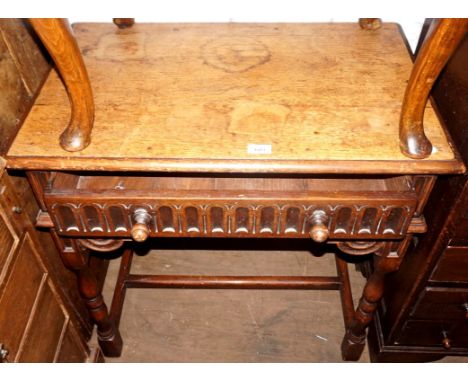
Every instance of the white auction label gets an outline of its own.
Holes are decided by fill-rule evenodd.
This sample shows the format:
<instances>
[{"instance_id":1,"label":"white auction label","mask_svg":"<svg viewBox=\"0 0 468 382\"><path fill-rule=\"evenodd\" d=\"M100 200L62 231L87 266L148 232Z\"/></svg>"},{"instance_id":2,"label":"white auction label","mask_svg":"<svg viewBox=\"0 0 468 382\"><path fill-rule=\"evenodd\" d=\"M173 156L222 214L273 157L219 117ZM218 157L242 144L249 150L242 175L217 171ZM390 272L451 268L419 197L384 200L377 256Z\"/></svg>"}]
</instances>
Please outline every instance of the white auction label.
<instances>
[{"instance_id":1,"label":"white auction label","mask_svg":"<svg viewBox=\"0 0 468 382\"><path fill-rule=\"evenodd\" d=\"M272 152L272 148L271 144L248 144L247 149L247 153L250 154L271 154Z\"/></svg>"}]
</instances>

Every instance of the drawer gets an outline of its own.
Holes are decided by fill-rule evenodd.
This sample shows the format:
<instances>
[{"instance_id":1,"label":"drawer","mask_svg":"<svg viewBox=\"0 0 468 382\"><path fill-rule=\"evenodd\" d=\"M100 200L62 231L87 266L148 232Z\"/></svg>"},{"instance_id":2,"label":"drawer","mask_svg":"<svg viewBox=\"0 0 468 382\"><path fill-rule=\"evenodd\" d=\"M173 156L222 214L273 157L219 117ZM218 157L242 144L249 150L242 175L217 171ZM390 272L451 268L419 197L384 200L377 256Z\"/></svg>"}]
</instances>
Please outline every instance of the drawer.
<instances>
[{"instance_id":1,"label":"drawer","mask_svg":"<svg viewBox=\"0 0 468 382\"><path fill-rule=\"evenodd\" d=\"M464 208L464 210L458 213L459 216L457 221L456 224L453 236L456 239L464 240L468 239L468 206L466 205L465 205L461 208Z\"/></svg>"},{"instance_id":2,"label":"drawer","mask_svg":"<svg viewBox=\"0 0 468 382\"><path fill-rule=\"evenodd\" d=\"M133 228L143 212L150 236L205 236L308 237L312 228L319 224L326 229L329 239L341 239L356 238L363 239L386 238L391 239L402 238L408 229L416 204L416 194L410 187L405 177L353 179L279 177L193 176L104 176L82 175L59 173L44 194L48 210L56 228L60 234L70 236L123 237L130 236Z\"/></svg>"},{"instance_id":3,"label":"drawer","mask_svg":"<svg viewBox=\"0 0 468 382\"><path fill-rule=\"evenodd\" d=\"M447 322L441 321L435 322L429 321L409 320L405 325L398 338L396 339L395 344L399 345L420 346L434 346L444 350L444 340L446 341L445 346L452 348L464 348L468 347L468 325L464 322ZM447 351L451 350L446 348ZM448 344L446 339L448 339Z\"/></svg>"},{"instance_id":4,"label":"drawer","mask_svg":"<svg viewBox=\"0 0 468 382\"><path fill-rule=\"evenodd\" d=\"M462 288L443 288L427 287L423 292L416 305L411 313L411 317L414 318L430 320L463 320L468 327L468 289Z\"/></svg>"},{"instance_id":5,"label":"drawer","mask_svg":"<svg viewBox=\"0 0 468 382\"><path fill-rule=\"evenodd\" d=\"M468 247L450 246L449 245L440 258L430 278L431 281L436 281L459 282L468 283Z\"/></svg>"}]
</instances>

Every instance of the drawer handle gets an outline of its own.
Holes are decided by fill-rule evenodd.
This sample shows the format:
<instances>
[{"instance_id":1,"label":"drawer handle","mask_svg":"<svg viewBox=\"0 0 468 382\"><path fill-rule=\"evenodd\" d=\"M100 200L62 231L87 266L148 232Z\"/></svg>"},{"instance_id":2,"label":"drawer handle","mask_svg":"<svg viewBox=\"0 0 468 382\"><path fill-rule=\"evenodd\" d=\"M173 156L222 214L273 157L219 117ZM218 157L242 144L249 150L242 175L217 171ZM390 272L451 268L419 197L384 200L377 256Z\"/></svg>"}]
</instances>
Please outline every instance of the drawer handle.
<instances>
[{"instance_id":1,"label":"drawer handle","mask_svg":"<svg viewBox=\"0 0 468 382\"><path fill-rule=\"evenodd\" d=\"M448 333L446 331L442 331L443 339L442 341L442 345L446 350L450 350L451 348L451 341L449 337L448 338Z\"/></svg>"},{"instance_id":2,"label":"drawer handle","mask_svg":"<svg viewBox=\"0 0 468 382\"><path fill-rule=\"evenodd\" d=\"M151 219L151 215L143 208L139 208L134 211L133 216L133 225L131 231L131 235L133 239L138 242L144 242L148 238L150 231L149 227L149 223Z\"/></svg>"},{"instance_id":3,"label":"drawer handle","mask_svg":"<svg viewBox=\"0 0 468 382\"><path fill-rule=\"evenodd\" d=\"M319 243L324 242L329 238L329 232L327 224L328 222L328 217L325 211L321 210L315 210L312 214L310 218L311 224L312 222L312 227L309 233L312 240Z\"/></svg>"}]
</instances>

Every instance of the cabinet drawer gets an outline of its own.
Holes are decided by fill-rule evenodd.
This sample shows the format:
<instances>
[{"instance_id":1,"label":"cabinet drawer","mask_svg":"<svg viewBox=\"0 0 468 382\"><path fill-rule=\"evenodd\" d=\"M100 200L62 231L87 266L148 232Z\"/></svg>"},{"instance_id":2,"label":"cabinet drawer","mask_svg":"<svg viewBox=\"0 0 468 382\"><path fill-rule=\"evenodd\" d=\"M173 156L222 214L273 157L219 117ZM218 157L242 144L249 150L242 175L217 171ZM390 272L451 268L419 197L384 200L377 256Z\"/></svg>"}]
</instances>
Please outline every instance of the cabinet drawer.
<instances>
[{"instance_id":1,"label":"cabinet drawer","mask_svg":"<svg viewBox=\"0 0 468 382\"><path fill-rule=\"evenodd\" d=\"M453 236L454 239L464 240L468 239L468 206L464 205L464 211L460 212L459 213L458 221L457 221Z\"/></svg>"},{"instance_id":2,"label":"cabinet drawer","mask_svg":"<svg viewBox=\"0 0 468 382\"><path fill-rule=\"evenodd\" d=\"M447 248L441 257L431 276L430 280L433 281L461 282L468 283L468 247L451 246Z\"/></svg>"},{"instance_id":3,"label":"cabinet drawer","mask_svg":"<svg viewBox=\"0 0 468 382\"><path fill-rule=\"evenodd\" d=\"M460 288L440 288L428 287L423 291L421 296L411 313L412 318L431 320L463 320L468 327L468 289Z\"/></svg>"},{"instance_id":4,"label":"cabinet drawer","mask_svg":"<svg viewBox=\"0 0 468 382\"><path fill-rule=\"evenodd\" d=\"M439 322L413 320L409 320L406 324L394 344L400 345L429 346L439 347L443 349L444 332L449 341L451 348L463 348L468 347L468 325L464 322L459 321L453 322L437 321Z\"/></svg>"},{"instance_id":5,"label":"cabinet drawer","mask_svg":"<svg viewBox=\"0 0 468 382\"><path fill-rule=\"evenodd\" d=\"M125 176L82 176L62 173L57 175L45 196L47 207L55 226L62 235L77 236L130 236L136 209L145 210L149 217L147 222L150 236L205 236L308 237L312 226L311 218L316 211L323 211L326 217L324 223L331 239L357 238L362 239L386 238L390 239L401 238L406 233L415 209L416 195L404 177L367 179L284 178L219 176L208 177L166 176L137 177Z\"/></svg>"}]
</instances>

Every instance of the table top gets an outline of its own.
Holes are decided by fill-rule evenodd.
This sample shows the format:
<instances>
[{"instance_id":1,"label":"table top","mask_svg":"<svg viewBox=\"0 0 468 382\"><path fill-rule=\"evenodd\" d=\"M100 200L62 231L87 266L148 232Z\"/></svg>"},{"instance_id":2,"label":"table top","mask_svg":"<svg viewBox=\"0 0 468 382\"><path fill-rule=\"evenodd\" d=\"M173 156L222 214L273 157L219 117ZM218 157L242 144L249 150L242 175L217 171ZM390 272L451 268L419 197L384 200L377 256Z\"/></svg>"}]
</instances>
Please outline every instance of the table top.
<instances>
[{"instance_id":1,"label":"table top","mask_svg":"<svg viewBox=\"0 0 468 382\"><path fill-rule=\"evenodd\" d=\"M378 173L421 174L463 172L464 165L454 152L432 107L428 103L424 120L426 132L434 147L433 155L423 160L410 159L400 152L398 137L399 119L403 97L413 63L398 24L385 24L377 31L361 30L357 23L341 24L137 24L122 31L112 24L76 24L74 29L89 75L96 103L95 121L91 144L81 152L71 153L60 148L58 140L70 117L70 108L66 92L56 72L52 70L41 92L8 153L8 166L14 168L37 169L219 172L350 173L359 174Z\"/></svg>"}]
</instances>

